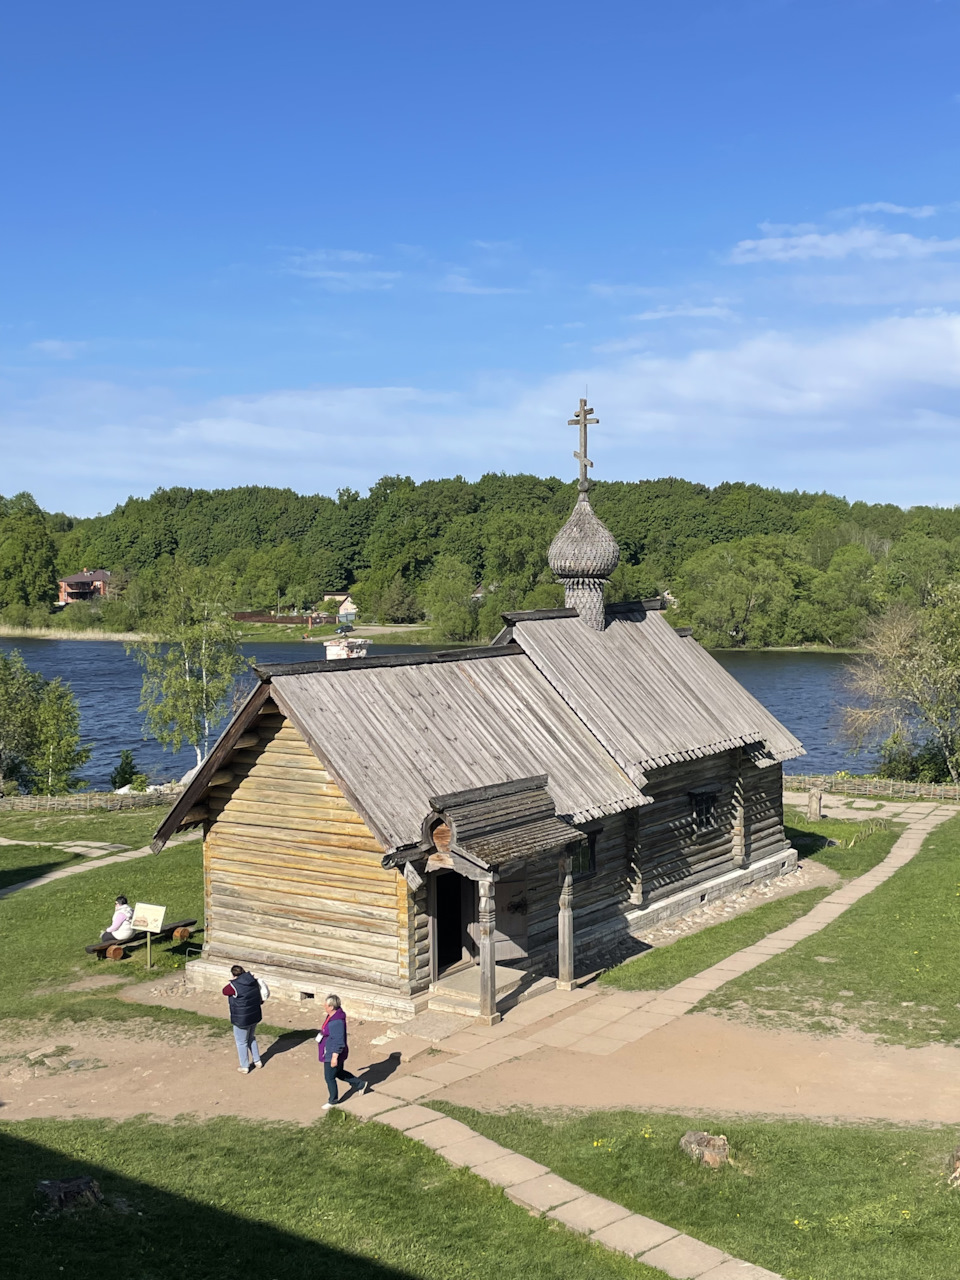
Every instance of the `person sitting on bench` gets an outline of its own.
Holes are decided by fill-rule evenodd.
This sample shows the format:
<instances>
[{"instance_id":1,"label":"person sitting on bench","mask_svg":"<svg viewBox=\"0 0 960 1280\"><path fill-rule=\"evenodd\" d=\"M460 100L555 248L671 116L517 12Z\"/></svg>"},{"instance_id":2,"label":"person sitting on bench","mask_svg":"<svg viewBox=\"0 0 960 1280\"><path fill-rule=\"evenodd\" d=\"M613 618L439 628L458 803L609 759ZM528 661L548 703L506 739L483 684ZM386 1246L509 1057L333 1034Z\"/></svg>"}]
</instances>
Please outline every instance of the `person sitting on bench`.
<instances>
[{"instance_id":1,"label":"person sitting on bench","mask_svg":"<svg viewBox=\"0 0 960 1280\"><path fill-rule=\"evenodd\" d=\"M101 942L114 942L121 943L130 939L134 932L132 924L133 910L129 905L126 896L120 895L116 898L115 911L109 929L101 933Z\"/></svg>"}]
</instances>

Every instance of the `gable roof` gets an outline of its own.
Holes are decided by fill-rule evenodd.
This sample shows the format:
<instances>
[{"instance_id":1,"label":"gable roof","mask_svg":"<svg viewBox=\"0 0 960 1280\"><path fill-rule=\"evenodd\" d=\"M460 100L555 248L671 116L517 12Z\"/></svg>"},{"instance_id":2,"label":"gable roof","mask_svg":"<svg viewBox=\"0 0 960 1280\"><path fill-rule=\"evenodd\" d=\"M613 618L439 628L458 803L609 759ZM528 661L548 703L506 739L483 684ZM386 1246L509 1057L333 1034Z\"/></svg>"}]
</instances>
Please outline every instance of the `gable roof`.
<instances>
[{"instance_id":1,"label":"gable roof","mask_svg":"<svg viewBox=\"0 0 960 1280\"><path fill-rule=\"evenodd\" d=\"M388 849L420 841L423 819L431 808L431 797L543 774L557 813L576 824L651 802L617 764L522 652L512 648L445 655L446 661L410 661L375 666L376 659L323 664L323 669L270 676L272 696L337 776Z\"/></svg>"},{"instance_id":2,"label":"gable roof","mask_svg":"<svg viewBox=\"0 0 960 1280\"><path fill-rule=\"evenodd\" d=\"M450 828L450 848L458 850L482 866L498 865L504 862L516 862L548 850L583 842L587 839L579 830L557 818L554 804L548 792L546 774L504 784L472 789L431 799L431 806ZM398 854L395 859L385 859L385 865L393 865L404 855Z\"/></svg>"},{"instance_id":3,"label":"gable roof","mask_svg":"<svg viewBox=\"0 0 960 1280\"><path fill-rule=\"evenodd\" d=\"M80 585L109 580L111 576L110 571L102 570L91 571L85 570L84 571L58 579L58 582L65 585L80 584Z\"/></svg>"},{"instance_id":4,"label":"gable roof","mask_svg":"<svg viewBox=\"0 0 960 1280\"><path fill-rule=\"evenodd\" d=\"M496 641L518 643L537 668L631 778L638 782L648 770L761 742L769 764L805 754L801 743L756 699L692 638L671 628L652 601L608 608L608 624L602 633L585 626L570 610L505 615L509 627Z\"/></svg>"}]
</instances>

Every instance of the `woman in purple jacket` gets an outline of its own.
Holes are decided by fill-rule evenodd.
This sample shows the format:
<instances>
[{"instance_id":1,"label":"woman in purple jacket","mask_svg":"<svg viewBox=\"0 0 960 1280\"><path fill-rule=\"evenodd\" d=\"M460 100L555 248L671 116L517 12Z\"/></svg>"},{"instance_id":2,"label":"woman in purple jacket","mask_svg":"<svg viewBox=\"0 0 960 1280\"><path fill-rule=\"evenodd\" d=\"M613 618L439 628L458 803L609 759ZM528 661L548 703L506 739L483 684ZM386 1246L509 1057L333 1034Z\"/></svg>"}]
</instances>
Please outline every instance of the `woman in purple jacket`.
<instances>
[{"instance_id":1,"label":"woman in purple jacket","mask_svg":"<svg viewBox=\"0 0 960 1280\"><path fill-rule=\"evenodd\" d=\"M339 1103L337 1079L342 1079L363 1094L369 1087L369 1083L348 1073L344 1068L348 1053L346 1016L341 1006L340 997L331 993L325 999L326 1017L323 1026L317 1037L319 1059L323 1064L329 1100L321 1109L325 1112Z\"/></svg>"}]
</instances>

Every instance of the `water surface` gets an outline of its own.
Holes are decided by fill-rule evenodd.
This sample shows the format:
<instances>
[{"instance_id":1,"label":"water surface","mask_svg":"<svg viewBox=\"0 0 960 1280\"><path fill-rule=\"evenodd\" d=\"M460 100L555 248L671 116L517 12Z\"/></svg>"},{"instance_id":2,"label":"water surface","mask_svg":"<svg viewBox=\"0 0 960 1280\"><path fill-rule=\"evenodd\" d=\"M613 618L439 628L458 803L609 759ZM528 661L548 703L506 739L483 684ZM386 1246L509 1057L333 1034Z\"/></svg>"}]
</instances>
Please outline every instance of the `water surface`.
<instances>
[{"instance_id":1,"label":"water surface","mask_svg":"<svg viewBox=\"0 0 960 1280\"><path fill-rule=\"evenodd\" d=\"M144 735L139 705L142 670L119 642L0 638L0 650L19 649L28 665L48 678L60 677L71 685L80 705L82 733L93 753L82 774L96 789L106 788L122 748L133 748L138 765L156 781L181 777L196 762L192 747L172 754ZM713 656L803 742L809 754L787 766L791 772L821 773L845 769L863 773L870 762L863 757L853 757L839 739L839 708L843 701L842 681L848 659L843 655L819 652L716 652ZM263 662L300 661L324 656L322 646L300 642L258 643L243 646L245 652ZM371 653L413 651L396 647L371 646Z\"/></svg>"}]
</instances>

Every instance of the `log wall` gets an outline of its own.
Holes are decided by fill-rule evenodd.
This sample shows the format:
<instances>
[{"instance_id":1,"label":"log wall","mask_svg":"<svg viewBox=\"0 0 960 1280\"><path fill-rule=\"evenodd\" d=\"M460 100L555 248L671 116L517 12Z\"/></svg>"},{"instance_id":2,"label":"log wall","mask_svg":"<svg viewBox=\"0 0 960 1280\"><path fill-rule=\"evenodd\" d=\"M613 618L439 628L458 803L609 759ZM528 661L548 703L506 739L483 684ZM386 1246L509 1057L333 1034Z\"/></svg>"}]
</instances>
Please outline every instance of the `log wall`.
<instances>
[{"instance_id":1,"label":"log wall","mask_svg":"<svg viewBox=\"0 0 960 1280\"><path fill-rule=\"evenodd\" d=\"M222 771L231 774L207 793L210 812L205 841L206 957L270 966L397 989L409 989L408 941L411 931L406 881L379 865L383 848L328 771L292 725L269 701Z\"/></svg>"},{"instance_id":2,"label":"log wall","mask_svg":"<svg viewBox=\"0 0 960 1280\"><path fill-rule=\"evenodd\" d=\"M579 972L594 954L602 953L617 930L630 928L627 918L633 905L654 903L683 889L707 882L788 848L782 825L782 783L780 766L758 769L743 753L734 751L712 758L667 767L653 775L646 790L655 797L655 804L605 819L597 837L595 873L575 880L573 899L576 962ZM528 864L527 885L528 961L511 963L554 975L557 971L558 854L552 853ZM717 795L716 825L708 831L695 830L691 790L715 787Z\"/></svg>"},{"instance_id":3,"label":"log wall","mask_svg":"<svg viewBox=\"0 0 960 1280\"><path fill-rule=\"evenodd\" d=\"M672 765L651 775L645 791L655 797L655 803L639 811L632 900L647 904L789 847L782 824L782 770L778 764L760 770L743 752L732 751L715 757ZM695 829L691 792L708 787L717 793L715 826L702 832ZM738 826L742 829L742 840L738 840Z\"/></svg>"}]
</instances>

